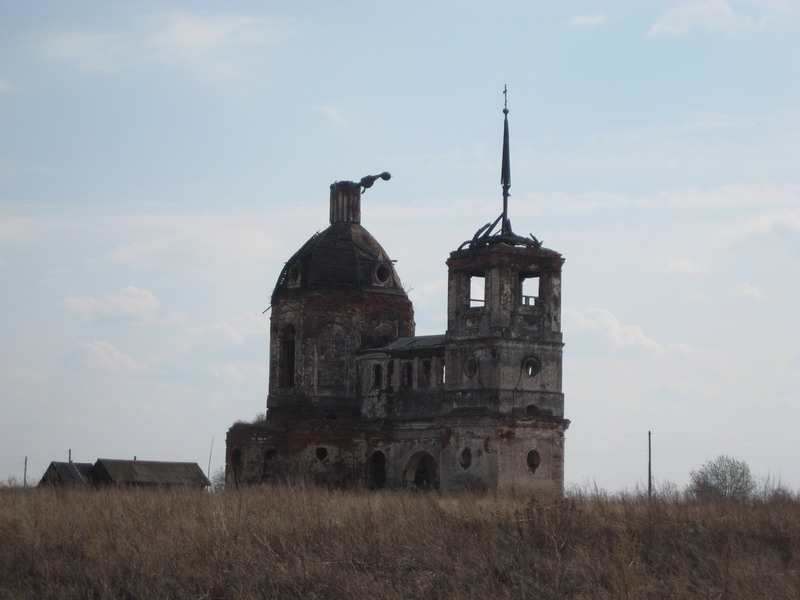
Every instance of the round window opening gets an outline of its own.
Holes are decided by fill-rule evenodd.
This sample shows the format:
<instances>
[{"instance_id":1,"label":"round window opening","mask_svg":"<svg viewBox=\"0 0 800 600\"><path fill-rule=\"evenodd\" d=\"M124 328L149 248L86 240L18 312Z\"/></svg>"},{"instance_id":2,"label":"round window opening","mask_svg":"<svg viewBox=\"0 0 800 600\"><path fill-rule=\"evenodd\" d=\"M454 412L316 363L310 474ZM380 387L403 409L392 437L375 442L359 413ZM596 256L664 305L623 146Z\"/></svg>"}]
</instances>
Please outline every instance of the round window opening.
<instances>
[{"instance_id":1,"label":"round window opening","mask_svg":"<svg viewBox=\"0 0 800 600\"><path fill-rule=\"evenodd\" d=\"M318 449L317 447L315 454L318 460L322 461L326 459L328 456L328 450L324 447L319 447Z\"/></svg>"},{"instance_id":2,"label":"round window opening","mask_svg":"<svg viewBox=\"0 0 800 600\"><path fill-rule=\"evenodd\" d=\"M477 372L478 366L477 360L473 357L468 357L464 363L464 372L468 379L473 379Z\"/></svg>"},{"instance_id":3,"label":"round window opening","mask_svg":"<svg viewBox=\"0 0 800 600\"><path fill-rule=\"evenodd\" d=\"M526 457L526 462L528 467L532 473L536 471L540 464L541 458L539 453L536 449L532 449L527 452Z\"/></svg>"},{"instance_id":4,"label":"round window opening","mask_svg":"<svg viewBox=\"0 0 800 600\"><path fill-rule=\"evenodd\" d=\"M376 268L375 273L376 279L383 284L387 283L391 277L392 272L390 267L385 264L381 264Z\"/></svg>"},{"instance_id":5,"label":"round window opening","mask_svg":"<svg viewBox=\"0 0 800 600\"><path fill-rule=\"evenodd\" d=\"M460 454L459 462L463 469L468 469L472 462L472 453L470 447L465 447Z\"/></svg>"},{"instance_id":6,"label":"round window opening","mask_svg":"<svg viewBox=\"0 0 800 600\"><path fill-rule=\"evenodd\" d=\"M288 282L291 284L295 284L299 282L300 276L300 270L299 266L295 263L290 266L288 273Z\"/></svg>"},{"instance_id":7,"label":"round window opening","mask_svg":"<svg viewBox=\"0 0 800 600\"><path fill-rule=\"evenodd\" d=\"M529 377L534 377L540 373L541 369L541 363L539 359L534 357L531 357L524 360L523 365L523 370L525 374Z\"/></svg>"}]
</instances>

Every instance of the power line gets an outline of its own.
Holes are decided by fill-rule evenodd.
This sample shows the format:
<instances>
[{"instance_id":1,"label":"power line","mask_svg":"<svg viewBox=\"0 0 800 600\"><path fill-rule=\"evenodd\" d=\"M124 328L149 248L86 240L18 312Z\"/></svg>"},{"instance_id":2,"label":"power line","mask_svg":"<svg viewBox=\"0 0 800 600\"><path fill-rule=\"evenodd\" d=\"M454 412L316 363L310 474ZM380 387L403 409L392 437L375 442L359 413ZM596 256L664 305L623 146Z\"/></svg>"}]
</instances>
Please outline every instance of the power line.
<instances>
[{"instance_id":1,"label":"power line","mask_svg":"<svg viewBox=\"0 0 800 600\"><path fill-rule=\"evenodd\" d=\"M616 439L631 438L640 437L641 434L624 434L626 435L604 437L598 438L569 439L569 443L580 443L598 441L612 440Z\"/></svg>"},{"instance_id":2,"label":"power line","mask_svg":"<svg viewBox=\"0 0 800 600\"><path fill-rule=\"evenodd\" d=\"M762 459L785 460L796 460L799 458L796 456L761 456L746 454L746 457L750 459ZM707 456L710 452L691 452L669 451L662 451L661 454L679 455L692 456Z\"/></svg>"},{"instance_id":3,"label":"power line","mask_svg":"<svg viewBox=\"0 0 800 600\"><path fill-rule=\"evenodd\" d=\"M644 450L638 450L634 451L626 451L604 452L594 452L590 454L577 454L565 453L568 458L582 457L591 456L616 455L625 454L643 454L647 452Z\"/></svg>"},{"instance_id":4,"label":"power line","mask_svg":"<svg viewBox=\"0 0 800 600\"><path fill-rule=\"evenodd\" d=\"M658 433L659 436L668 437L686 438L701 439L723 441L752 442L750 443L779 443L800 444L800 440L778 440L772 439L768 440L760 439L734 438L711 436L704 435L682 434Z\"/></svg>"}]
</instances>

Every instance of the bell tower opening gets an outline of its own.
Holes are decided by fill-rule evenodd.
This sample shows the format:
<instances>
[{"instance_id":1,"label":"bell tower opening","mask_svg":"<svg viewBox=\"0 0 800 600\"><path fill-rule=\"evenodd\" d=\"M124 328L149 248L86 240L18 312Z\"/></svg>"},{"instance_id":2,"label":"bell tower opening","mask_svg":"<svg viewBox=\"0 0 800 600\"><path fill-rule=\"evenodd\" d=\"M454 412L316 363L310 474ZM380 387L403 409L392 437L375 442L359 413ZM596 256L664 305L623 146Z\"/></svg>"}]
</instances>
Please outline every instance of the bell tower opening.
<instances>
[{"instance_id":1,"label":"bell tower opening","mask_svg":"<svg viewBox=\"0 0 800 600\"><path fill-rule=\"evenodd\" d=\"M468 306L471 308L481 308L485 306L486 294L486 278L482 275L472 275L469 280L469 291Z\"/></svg>"},{"instance_id":2,"label":"bell tower opening","mask_svg":"<svg viewBox=\"0 0 800 600\"><path fill-rule=\"evenodd\" d=\"M524 306L534 306L540 294L540 287L539 289L540 282L538 276L524 277L520 277L520 284L521 304Z\"/></svg>"}]
</instances>

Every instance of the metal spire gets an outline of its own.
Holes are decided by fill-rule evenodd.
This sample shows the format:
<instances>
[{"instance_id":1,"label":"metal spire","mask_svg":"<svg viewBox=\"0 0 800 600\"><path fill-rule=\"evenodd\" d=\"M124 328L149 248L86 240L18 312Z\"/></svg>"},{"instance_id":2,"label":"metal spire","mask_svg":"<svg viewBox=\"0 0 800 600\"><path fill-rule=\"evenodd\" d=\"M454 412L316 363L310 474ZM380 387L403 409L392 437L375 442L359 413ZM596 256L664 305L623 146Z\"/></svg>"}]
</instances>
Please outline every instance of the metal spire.
<instances>
[{"instance_id":1,"label":"metal spire","mask_svg":"<svg viewBox=\"0 0 800 600\"><path fill-rule=\"evenodd\" d=\"M501 176L501 183L503 191L502 235L506 235L511 233L508 217L508 199L510 195L509 191L511 184L509 141L508 115L509 111L507 107L507 86L504 85L504 107L503 111L504 115L504 128L502 157Z\"/></svg>"},{"instance_id":2,"label":"metal spire","mask_svg":"<svg viewBox=\"0 0 800 600\"><path fill-rule=\"evenodd\" d=\"M464 242L457 250L461 251L466 245L472 249L485 247L491 244L501 244L519 247L540 248L542 243L532 235L528 238L516 235L512 230L510 221L508 217L508 199L510 195L509 191L511 184L508 115L509 111L507 107L507 86L504 85L504 107L503 111L504 117L504 129L501 174L501 184L503 191L503 212L491 223L487 223L476 232L472 239ZM502 224L499 232L493 233L501 220Z\"/></svg>"}]
</instances>

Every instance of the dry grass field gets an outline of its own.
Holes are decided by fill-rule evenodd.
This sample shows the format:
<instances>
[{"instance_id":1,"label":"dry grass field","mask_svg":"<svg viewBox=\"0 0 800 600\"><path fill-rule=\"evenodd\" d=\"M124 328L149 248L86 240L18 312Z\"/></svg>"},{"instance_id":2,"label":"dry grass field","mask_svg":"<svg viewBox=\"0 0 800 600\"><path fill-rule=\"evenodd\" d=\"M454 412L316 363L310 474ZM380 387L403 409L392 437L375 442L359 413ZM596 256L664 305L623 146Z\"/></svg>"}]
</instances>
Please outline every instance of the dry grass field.
<instances>
[{"instance_id":1,"label":"dry grass field","mask_svg":"<svg viewBox=\"0 0 800 600\"><path fill-rule=\"evenodd\" d=\"M688 502L677 498L614 497L583 494L559 503L536 503L524 499L482 494L439 495L432 493L341 491L291 485L212 493L185 490L121 489L85 490L0 488L0 599L93 599L430 598L581 598L592 599L643 598L800 599L800 500L793 496L745 504Z\"/></svg>"}]
</instances>

